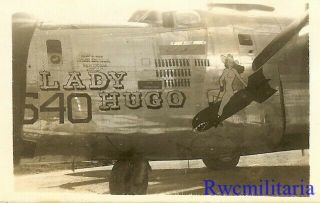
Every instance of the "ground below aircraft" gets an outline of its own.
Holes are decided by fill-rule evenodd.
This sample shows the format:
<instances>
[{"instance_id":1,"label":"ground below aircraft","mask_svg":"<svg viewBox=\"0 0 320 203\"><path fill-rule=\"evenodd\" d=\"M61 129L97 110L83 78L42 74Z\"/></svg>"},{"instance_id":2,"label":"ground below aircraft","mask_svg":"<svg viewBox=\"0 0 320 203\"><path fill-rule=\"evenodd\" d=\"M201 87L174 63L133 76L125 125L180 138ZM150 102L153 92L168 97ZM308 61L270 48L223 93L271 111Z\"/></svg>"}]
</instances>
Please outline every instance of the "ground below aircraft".
<instances>
[{"instance_id":1,"label":"ground below aircraft","mask_svg":"<svg viewBox=\"0 0 320 203\"><path fill-rule=\"evenodd\" d=\"M262 10L260 15L253 15L244 7L222 8L218 7L207 11L179 11L161 12L150 10L137 11L130 19L135 25L104 26L84 25L52 25L38 22L26 15L16 13L13 17L13 84L14 162L18 163L21 156L61 155L67 160L117 160L113 167L110 179L110 190L112 194L146 194L148 184L149 160L202 159L209 169L222 169L235 167L241 155L255 154L296 149L309 148L309 94L308 35L306 31L308 23L308 15L294 21L286 18L276 18L270 11ZM226 93L238 97L225 106L225 115L219 123L202 129L194 129L217 116L209 110L201 114L213 101L222 100ZM226 68L220 56L230 54L245 69L238 75L251 91L244 93L240 91L247 91L237 78L228 75L220 84L220 79ZM268 88L261 88L262 81ZM229 90L225 89L228 82Z\"/></svg>"}]
</instances>

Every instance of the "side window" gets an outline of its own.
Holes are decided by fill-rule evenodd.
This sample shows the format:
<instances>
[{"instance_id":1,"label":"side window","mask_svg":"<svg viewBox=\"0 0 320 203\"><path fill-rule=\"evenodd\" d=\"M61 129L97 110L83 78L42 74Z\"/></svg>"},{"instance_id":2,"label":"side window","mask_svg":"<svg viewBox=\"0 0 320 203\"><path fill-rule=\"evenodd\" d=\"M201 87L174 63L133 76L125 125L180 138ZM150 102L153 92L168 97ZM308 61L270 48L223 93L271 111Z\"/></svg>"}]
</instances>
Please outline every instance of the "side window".
<instances>
[{"instance_id":1,"label":"side window","mask_svg":"<svg viewBox=\"0 0 320 203\"><path fill-rule=\"evenodd\" d=\"M47 40L46 43L47 49L48 63L51 64L55 65L62 64L62 51L61 42L58 40Z\"/></svg>"},{"instance_id":2,"label":"side window","mask_svg":"<svg viewBox=\"0 0 320 203\"><path fill-rule=\"evenodd\" d=\"M238 34L238 38L239 42L240 45L249 46L253 46L253 42L250 35L248 34Z\"/></svg>"}]
</instances>

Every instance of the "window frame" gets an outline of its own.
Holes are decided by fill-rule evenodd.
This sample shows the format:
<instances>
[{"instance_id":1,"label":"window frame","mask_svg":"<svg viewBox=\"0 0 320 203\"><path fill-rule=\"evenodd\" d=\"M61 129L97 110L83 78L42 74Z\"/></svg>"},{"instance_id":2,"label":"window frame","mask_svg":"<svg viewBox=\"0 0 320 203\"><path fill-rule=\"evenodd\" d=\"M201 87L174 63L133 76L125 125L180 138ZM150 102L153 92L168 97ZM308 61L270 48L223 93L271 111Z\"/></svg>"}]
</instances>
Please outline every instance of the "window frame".
<instances>
[{"instance_id":1,"label":"window frame","mask_svg":"<svg viewBox=\"0 0 320 203\"><path fill-rule=\"evenodd\" d=\"M253 46L254 44L253 40L251 35L247 33L238 33L238 41L239 45L244 46ZM248 39L245 39L246 38Z\"/></svg>"}]
</instances>

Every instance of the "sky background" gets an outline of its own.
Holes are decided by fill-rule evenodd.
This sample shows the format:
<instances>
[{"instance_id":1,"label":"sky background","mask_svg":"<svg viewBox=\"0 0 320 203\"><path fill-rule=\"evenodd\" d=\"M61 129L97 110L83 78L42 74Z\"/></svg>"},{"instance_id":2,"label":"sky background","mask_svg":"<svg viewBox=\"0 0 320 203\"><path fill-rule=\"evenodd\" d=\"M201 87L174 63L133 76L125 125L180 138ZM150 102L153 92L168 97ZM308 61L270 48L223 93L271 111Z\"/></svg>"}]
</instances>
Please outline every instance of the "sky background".
<instances>
[{"instance_id":1,"label":"sky background","mask_svg":"<svg viewBox=\"0 0 320 203\"><path fill-rule=\"evenodd\" d=\"M304 11L307 0L226 0L149 0L73 0L27 0L29 1L16 0L14 4L13 3L11 9L14 13L20 11L30 13L37 17L42 21L48 21L58 23L84 23L115 24L123 22L126 22L133 12L139 9L143 9L147 8L150 9L173 10L203 9L207 9L207 4L211 2L242 3L257 3L274 6L276 9L275 13L288 16L300 16Z\"/></svg>"}]
</instances>

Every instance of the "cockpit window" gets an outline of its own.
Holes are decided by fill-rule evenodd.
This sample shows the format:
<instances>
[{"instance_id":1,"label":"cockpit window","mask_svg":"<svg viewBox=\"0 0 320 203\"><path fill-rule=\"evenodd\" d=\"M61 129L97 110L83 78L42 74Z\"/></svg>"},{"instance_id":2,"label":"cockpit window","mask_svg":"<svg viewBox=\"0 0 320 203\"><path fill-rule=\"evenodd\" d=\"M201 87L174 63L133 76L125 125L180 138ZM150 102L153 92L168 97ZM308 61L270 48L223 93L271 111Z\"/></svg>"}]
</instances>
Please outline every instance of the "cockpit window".
<instances>
[{"instance_id":1,"label":"cockpit window","mask_svg":"<svg viewBox=\"0 0 320 203\"><path fill-rule=\"evenodd\" d=\"M129 18L129 22L134 22L145 23L150 24L154 26L175 27L175 26L184 28L185 27L193 27L200 26L201 24L201 16L195 11L171 11L165 12L154 10L138 10Z\"/></svg>"},{"instance_id":2,"label":"cockpit window","mask_svg":"<svg viewBox=\"0 0 320 203\"><path fill-rule=\"evenodd\" d=\"M187 12L176 12L176 22L178 26L182 27L199 26L201 23L201 18L199 14L195 12L191 11Z\"/></svg>"},{"instance_id":3,"label":"cockpit window","mask_svg":"<svg viewBox=\"0 0 320 203\"><path fill-rule=\"evenodd\" d=\"M160 24L162 23L161 14L160 12L153 10L141 10L137 11L130 17L129 22L138 22L143 23L156 24Z\"/></svg>"},{"instance_id":4,"label":"cockpit window","mask_svg":"<svg viewBox=\"0 0 320 203\"><path fill-rule=\"evenodd\" d=\"M248 46L252 46L253 44L253 42L250 35L248 34L238 34L239 44L241 45Z\"/></svg>"},{"instance_id":5,"label":"cockpit window","mask_svg":"<svg viewBox=\"0 0 320 203\"><path fill-rule=\"evenodd\" d=\"M131 22L140 22L141 20L142 19L143 19L146 14L147 10L139 10L134 13L132 15L128 21Z\"/></svg>"},{"instance_id":6,"label":"cockpit window","mask_svg":"<svg viewBox=\"0 0 320 203\"><path fill-rule=\"evenodd\" d=\"M154 11L150 11L147 15L145 19L144 20L149 22L153 22L160 23L161 17L161 16L158 12Z\"/></svg>"}]
</instances>

